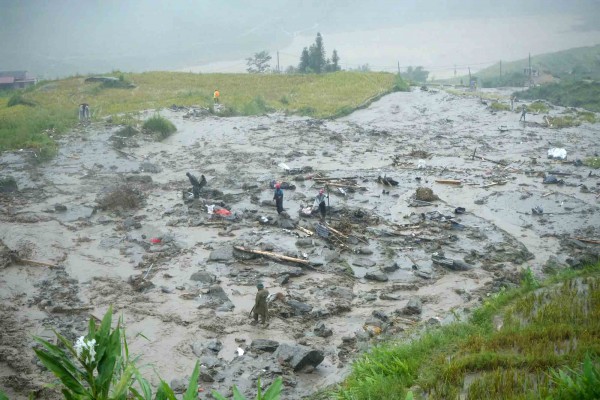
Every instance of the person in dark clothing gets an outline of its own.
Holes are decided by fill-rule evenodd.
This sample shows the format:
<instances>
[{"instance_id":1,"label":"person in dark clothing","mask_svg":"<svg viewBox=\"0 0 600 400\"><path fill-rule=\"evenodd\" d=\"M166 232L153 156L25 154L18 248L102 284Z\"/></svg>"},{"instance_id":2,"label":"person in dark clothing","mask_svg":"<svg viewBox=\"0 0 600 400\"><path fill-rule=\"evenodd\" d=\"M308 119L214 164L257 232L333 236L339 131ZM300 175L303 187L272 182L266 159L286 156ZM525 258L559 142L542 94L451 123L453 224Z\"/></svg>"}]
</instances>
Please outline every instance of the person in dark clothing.
<instances>
[{"instance_id":1,"label":"person in dark clothing","mask_svg":"<svg viewBox=\"0 0 600 400\"><path fill-rule=\"evenodd\" d=\"M526 121L526 117L527 109L526 105L523 105L522 108L521 116L519 121L523 120L521 121L525 122Z\"/></svg>"},{"instance_id":2,"label":"person in dark clothing","mask_svg":"<svg viewBox=\"0 0 600 400\"><path fill-rule=\"evenodd\" d=\"M273 199L276 203L277 209L278 214L281 214L283 211L283 191L281 188L280 182L275 185L275 189Z\"/></svg>"},{"instance_id":3,"label":"person in dark clothing","mask_svg":"<svg viewBox=\"0 0 600 400\"><path fill-rule=\"evenodd\" d=\"M266 324L268 317L268 309L267 300L269 293L267 289L264 289L264 285L258 282L257 287L258 290L255 298L255 302L254 306L252 310L254 320L254 324L258 323L259 315L261 318L261 322L263 325Z\"/></svg>"},{"instance_id":4,"label":"person in dark clothing","mask_svg":"<svg viewBox=\"0 0 600 400\"><path fill-rule=\"evenodd\" d=\"M325 194L324 189L320 189L319 194L315 197L315 201L313 207L313 208L317 208L318 207L320 213L321 219L321 221L325 221L326 211L326 206L325 201L329 196Z\"/></svg>"},{"instance_id":5,"label":"person in dark clothing","mask_svg":"<svg viewBox=\"0 0 600 400\"><path fill-rule=\"evenodd\" d=\"M198 198L200 197L200 191L202 187L206 185L207 181L204 175L201 175L201 179L199 182L198 180L195 176L188 172L187 171L186 175L192 185L193 197L197 199Z\"/></svg>"}]
</instances>

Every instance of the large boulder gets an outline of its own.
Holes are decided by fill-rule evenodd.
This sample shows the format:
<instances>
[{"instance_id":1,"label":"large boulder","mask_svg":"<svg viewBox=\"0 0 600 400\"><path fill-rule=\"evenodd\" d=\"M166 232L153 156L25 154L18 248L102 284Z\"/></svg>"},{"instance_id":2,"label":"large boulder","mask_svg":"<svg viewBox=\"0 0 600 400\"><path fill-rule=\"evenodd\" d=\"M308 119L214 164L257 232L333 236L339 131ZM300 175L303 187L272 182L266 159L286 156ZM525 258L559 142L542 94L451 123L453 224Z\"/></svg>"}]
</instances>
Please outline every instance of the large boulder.
<instances>
[{"instance_id":1,"label":"large boulder","mask_svg":"<svg viewBox=\"0 0 600 400\"><path fill-rule=\"evenodd\" d=\"M200 282L204 284L211 284L215 282L216 280L216 276L208 272L204 271L198 271L191 275L190 280Z\"/></svg>"},{"instance_id":2,"label":"large boulder","mask_svg":"<svg viewBox=\"0 0 600 400\"><path fill-rule=\"evenodd\" d=\"M388 279L387 275L381 272L369 272L364 275L365 279L370 280L382 282L386 282L389 280Z\"/></svg>"},{"instance_id":3,"label":"large boulder","mask_svg":"<svg viewBox=\"0 0 600 400\"><path fill-rule=\"evenodd\" d=\"M311 312L313 307L311 305L294 300L288 300L287 303L292 309L295 315L301 315L306 314Z\"/></svg>"},{"instance_id":4,"label":"large boulder","mask_svg":"<svg viewBox=\"0 0 600 400\"><path fill-rule=\"evenodd\" d=\"M406 315L418 315L422 313L422 305L421 300L417 297L412 297L404 308L403 307L402 313Z\"/></svg>"},{"instance_id":5,"label":"large boulder","mask_svg":"<svg viewBox=\"0 0 600 400\"><path fill-rule=\"evenodd\" d=\"M295 371L299 371L308 366L317 367L324 359L324 353L319 350L312 349L306 346L295 344L293 345L284 343L279 345L279 346L273 356L282 364L290 367Z\"/></svg>"},{"instance_id":6,"label":"large boulder","mask_svg":"<svg viewBox=\"0 0 600 400\"><path fill-rule=\"evenodd\" d=\"M232 246L224 246L213 250L209 256L209 260L212 261L220 261L224 262L233 261L233 250Z\"/></svg>"}]
</instances>

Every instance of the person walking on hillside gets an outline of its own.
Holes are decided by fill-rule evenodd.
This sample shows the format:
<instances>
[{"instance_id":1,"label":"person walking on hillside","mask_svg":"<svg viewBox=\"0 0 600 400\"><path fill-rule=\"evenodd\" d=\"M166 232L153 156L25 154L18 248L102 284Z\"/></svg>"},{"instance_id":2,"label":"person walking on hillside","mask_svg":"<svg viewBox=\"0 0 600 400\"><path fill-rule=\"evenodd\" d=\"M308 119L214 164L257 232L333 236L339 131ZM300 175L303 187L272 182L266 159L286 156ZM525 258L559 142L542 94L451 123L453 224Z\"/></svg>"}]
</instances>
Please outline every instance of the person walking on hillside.
<instances>
[{"instance_id":1,"label":"person walking on hillside","mask_svg":"<svg viewBox=\"0 0 600 400\"><path fill-rule=\"evenodd\" d=\"M314 201L313 209L314 209L318 208L320 213L320 218L323 223L325 220L326 212L326 208L325 199L329 199L329 196L325 194L324 189L320 189L318 194L315 198L315 203Z\"/></svg>"},{"instance_id":2,"label":"person walking on hillside","mask_svg":"<svg viewBox=\"0 0 600 400\"><path fill-rule=\"evenodd\" d=\"M256 294L254 306L251 312L253 315L254 320L252 324L258 324L259 315L261 318L261 324L266 324L268 317L268 307L267 300L269 293L267 289L265 289L263 284L259 282L257 285L257 294Z\"/></svg>"},{"instance_id":3,"label":"person walking on hillside","mask_svg":"<svg viewBox=\"0 0 600 400\"><path fill-rule=\"evenodd\" d=\"M275 189L273 199L276 203L277 211L280 215L283 211L283 189L282 191L280 182L275 184Z\"/></svg>"},{"instance_id":4,"label":"person walking on hillside","mask_svg":"<svg viewBox=\"0 0 600 400\"><path fill-rule=\"evenodd\" d=\"M526 121L526 117L527 109L526 105L523 105L522 107L521 116L519 121L527 122Z\"/></svg>"},{"instance_id":5,"label":"person walking on hillside","mask_svg":"<svg viewBox=\"0 0 600 400\"><path fill-rule=\"evenodd\" d=\"M219 104L220 93L218 89L215 89L213 95L214 104Z\"/></svg>"},{"instance_id":6,"label":"person walking on hillside","mask_svg":"<svg viewBox=\"0 0 600 400\"><path fill-rule=\"evenodd\" d=\"M514 106L515 96L511 96L510 99L510 107L511 111L514 111Z\"/></svg>"}]
</instances>

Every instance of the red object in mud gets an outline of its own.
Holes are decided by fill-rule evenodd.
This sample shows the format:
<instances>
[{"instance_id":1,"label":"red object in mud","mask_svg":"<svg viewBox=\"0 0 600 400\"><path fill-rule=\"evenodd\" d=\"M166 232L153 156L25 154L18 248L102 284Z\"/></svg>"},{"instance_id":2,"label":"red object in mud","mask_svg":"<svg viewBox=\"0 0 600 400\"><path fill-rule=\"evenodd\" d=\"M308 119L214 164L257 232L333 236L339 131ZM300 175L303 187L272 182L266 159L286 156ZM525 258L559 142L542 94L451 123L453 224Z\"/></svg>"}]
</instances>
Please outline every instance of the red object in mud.
<instances>
[{"instance_id":1,"label":"red object in mud","mask_svg":"<svg viewBox=\"0 0 600 400\"><path fill-rule=\"evenodd\" d=\"M151 243L156 244L161 242L161 238L151 238L150 241Z\"/></svg>"},{"instance_id":2,"label":"red object in mud","mask_svg":"<svg viewBox=\"0 0 600 400\"><path fill-rule=\"evenodd\" d=\"M229 210L225 209L219 209L215 211L214 210L214 215L215 214L223 216L227 216L231 215L231 212Z\"/></svg>"}]
</instances>

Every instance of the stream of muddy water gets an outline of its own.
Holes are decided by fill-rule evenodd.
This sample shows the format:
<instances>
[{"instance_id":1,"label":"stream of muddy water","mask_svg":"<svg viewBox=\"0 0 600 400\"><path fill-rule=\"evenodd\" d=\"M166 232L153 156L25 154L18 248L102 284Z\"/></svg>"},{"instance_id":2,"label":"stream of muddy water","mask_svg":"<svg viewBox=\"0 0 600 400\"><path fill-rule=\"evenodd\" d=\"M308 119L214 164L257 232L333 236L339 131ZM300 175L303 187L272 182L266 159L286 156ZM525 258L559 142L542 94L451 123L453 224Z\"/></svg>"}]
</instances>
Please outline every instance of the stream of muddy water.
<instances>
[{"instance_id":1,"label":"stream of muddy water","mask_svg":"<svg viewBox=\"0 0 600 400\"><path fill-rule=\"evenodd\" d=\"M140 355L145 374L155 386L161 377L177 386L190 375L197 359L203 364L200 399L215 388L225 394L234 383L250 394L258 376L267 384L282 374L286 399L300 398L342 380L359 351L387 337L401 338L420 326L451 322L453 315L466 314L492 292L518 283L520 269L530 267L538 276L552 269L577 267L598 255L597 245L573 239L600 237L598 172L572 162L598 154L599 123L557 130L545 126L543 115L529 115L523 124L517 112L493 112L479 98L455 96L442 91L416 91L388 95L367 108L335 121L274 114L256 117L191 116L184 110L163 110L159 113L177 125L177 133L160 143L138 136L116 151L111 138L119 128L99 123L79 127L61 139L59 155L50 162L36 165L24 151L0 155L1 174L15 177L19 191L0 194L0 240L22 258L50 263L58 268L14 262L0 271L0 385L13 399L25 399L31 390L40 398L59 398L42 384L52 380L35 359L32 336L52 337L51 327L73 340L85 332L89 316L101 318L111 304L124 321L132 352ZM345 235L307 236L296 225L315 232L318 217L301 215L300 210L310 205L324 182L330 182L328 224ZM259 280L272 293L283 293L271 306L268 326L252 325L249 315ZM98 200L117 187L132 189L142 202L132 209L101 208ZM254 257L232 250L235 244L311 261L312 267ZM264 343L288 344L300 359L312 350L324 358L320 363L309 357L298 366ZM293 183L296 189L284 191L284 214L278 215L272 201L271 180ZM187 171L208 181L197 200L189 199ZM470 266L461 271L432 262L436 255ZM429 188L440 200L414 201L418 188ZM568 162L546 158L551 147L565 148ZM209 214L206 206L216 204L233 212L225 218ZM541 183L549 173L563 180L561 185ZM393 178L398 186L379 184L378 176ZM564 108L552 107L550 114L563 114ZM453 185L435 180L461 181ZM544 213L531 212L538 205Z\"/></svg>"}]
</instances>

